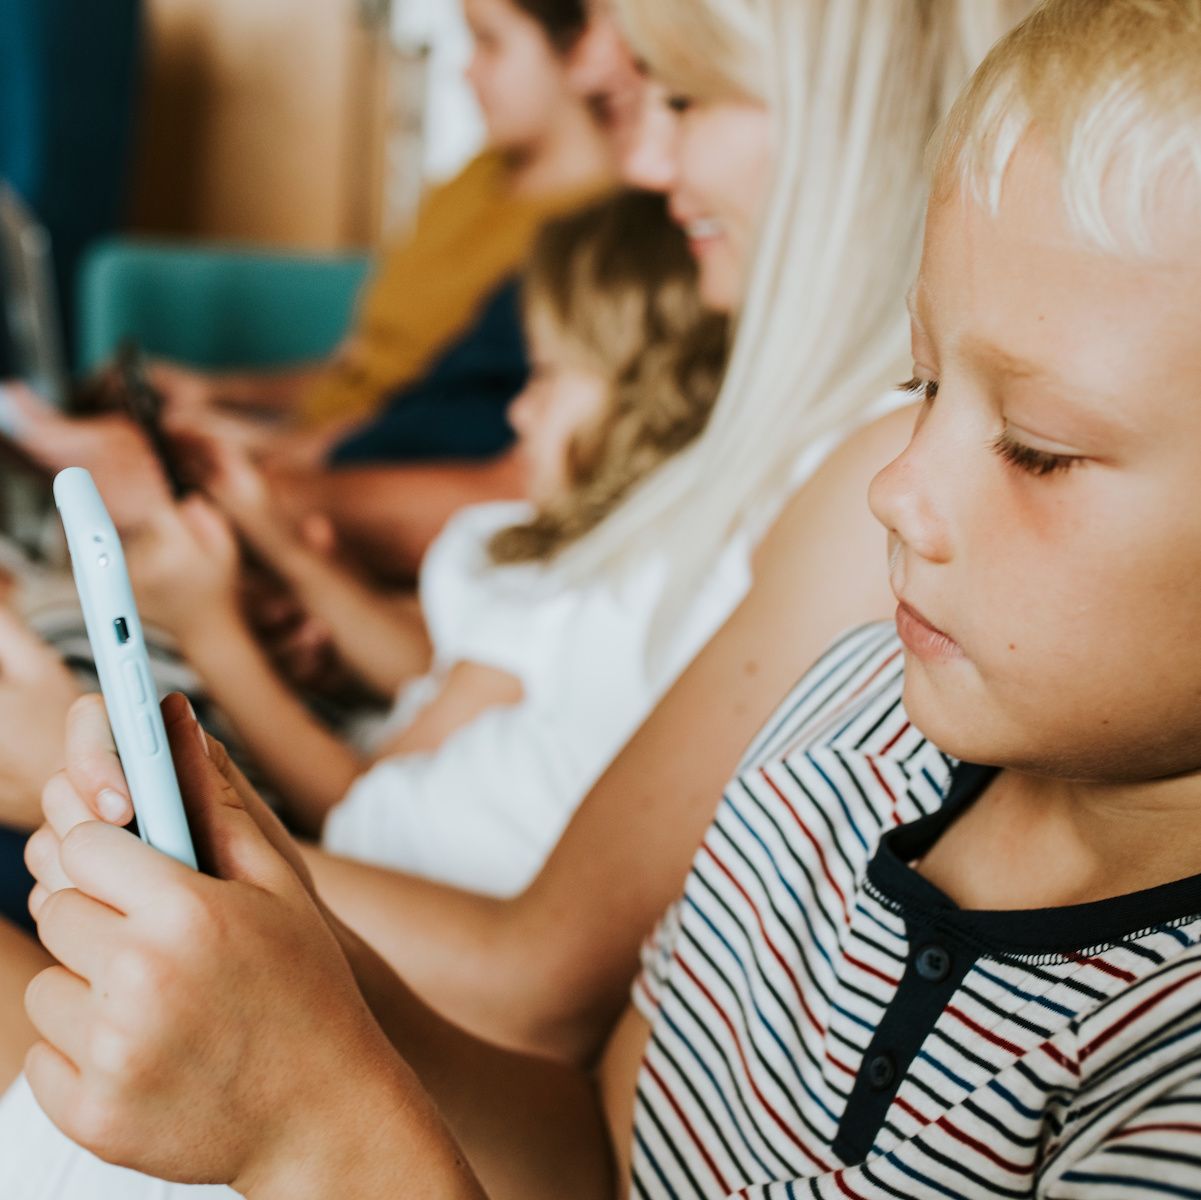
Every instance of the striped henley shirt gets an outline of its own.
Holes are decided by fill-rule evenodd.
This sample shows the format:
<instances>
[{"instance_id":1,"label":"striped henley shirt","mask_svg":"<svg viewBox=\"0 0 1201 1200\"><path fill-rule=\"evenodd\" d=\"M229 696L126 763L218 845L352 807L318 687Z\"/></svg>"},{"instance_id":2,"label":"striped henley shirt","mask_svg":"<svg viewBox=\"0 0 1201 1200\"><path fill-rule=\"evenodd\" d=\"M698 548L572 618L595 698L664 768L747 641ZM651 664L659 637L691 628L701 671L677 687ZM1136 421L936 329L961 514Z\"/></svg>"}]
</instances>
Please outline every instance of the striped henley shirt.
<instances>
[{"instance_id":1,"label":"striped henley shirt","mask_svg":"<svg viewBox=\"0 0 1201 1200\"><path fill-rule=\"evenodd\" d=\"M693 864L683 895L647 942L634 1000L653 1028L637 1086L632 1194L642 1198L947 1197L1201 1197L1201 876L1103 902L1039 911L963 911L911 867L987 784L992 771L950 761L909 723L902 705L903 656L892 625L869 627L844 637L804 679L760 734L730 785Z\"/></svg>"}]
</instances>

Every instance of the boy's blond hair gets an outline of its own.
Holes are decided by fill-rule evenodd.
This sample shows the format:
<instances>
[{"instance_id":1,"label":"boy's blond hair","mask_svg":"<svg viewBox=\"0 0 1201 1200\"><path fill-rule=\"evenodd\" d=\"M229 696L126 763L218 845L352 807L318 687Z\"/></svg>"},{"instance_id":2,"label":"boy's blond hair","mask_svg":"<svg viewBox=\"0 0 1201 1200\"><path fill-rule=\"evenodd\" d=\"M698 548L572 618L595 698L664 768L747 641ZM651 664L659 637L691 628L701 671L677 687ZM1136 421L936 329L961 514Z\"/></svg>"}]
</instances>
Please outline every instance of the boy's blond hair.
<instances>
[{"instance_id":1,"label":"boy's blond hair","mask_svg":"<svg viewBox=\"0 0 1201 1200\"><path fill-rule=\"evenodd\" d=\"M935 161L935 178L941 192L966 185L975 198L994 212L999 207L1005 174L1019 143L1033 131L1055 154L1062 168L1065 207L1070 223L1086 240L1107 251L1152 254L1151 216L1164 191L1190 179L1193 186L1201 185L1201 0L1048 0L994 47L949 115Z\"/></svg>"},{"instance_id":2,"label":"boy's blond hair","mask_svg":"<svg viewBox=\"0 0 1201 1200\"><path fill-rule=\"evenodd\" d=\"M536 315L547 319L573 363L606 381L609 402L597 423L577 432L570 445L567 468L570 489L562 499L543 507L530 522L499 532L489 544L493 561L504 563L550 559L599 525L641 480L694 439L704 427L718 393L728 351L727 319L704 310L697 288L697 267L682 230L669 218L663 196L631 191L614 195L548 224L536 240L527 267L524 286L527 318Z\"/></svg>"}]
</instances>

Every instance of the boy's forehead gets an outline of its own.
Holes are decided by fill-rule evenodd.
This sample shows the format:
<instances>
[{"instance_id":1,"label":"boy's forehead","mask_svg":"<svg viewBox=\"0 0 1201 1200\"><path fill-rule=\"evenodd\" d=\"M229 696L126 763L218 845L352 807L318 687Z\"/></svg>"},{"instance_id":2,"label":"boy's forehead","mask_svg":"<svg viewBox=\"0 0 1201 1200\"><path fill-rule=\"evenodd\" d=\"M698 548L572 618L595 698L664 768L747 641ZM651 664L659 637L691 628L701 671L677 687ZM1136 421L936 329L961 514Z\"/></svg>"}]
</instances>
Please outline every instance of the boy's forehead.
<instances>
[{"instance_id":1,"label":"boy's forehead","mask_svg":"<svg viewBox=\"0 0 1201 1200\"><path fill-rule=\"evenodd\" d=\"M921 271L911 299L916 325L945 352L984 346L994 350L992 366L1000 373L1067 379L1084 394L1105 395L1166 372L1189 381L1195 395L1201 390L1201 237L1197 221L1184 219L1193 211L1191 195L1164 199L1160 245L1175 237L1175 253L1146 258L1101 250L1071 227L1063 199L1061 170L1052 153L1032 139L1018 148L1009 166L997 212L975 197L969 186L937 188L930 208Z\"/></svg>"}]
</instances>

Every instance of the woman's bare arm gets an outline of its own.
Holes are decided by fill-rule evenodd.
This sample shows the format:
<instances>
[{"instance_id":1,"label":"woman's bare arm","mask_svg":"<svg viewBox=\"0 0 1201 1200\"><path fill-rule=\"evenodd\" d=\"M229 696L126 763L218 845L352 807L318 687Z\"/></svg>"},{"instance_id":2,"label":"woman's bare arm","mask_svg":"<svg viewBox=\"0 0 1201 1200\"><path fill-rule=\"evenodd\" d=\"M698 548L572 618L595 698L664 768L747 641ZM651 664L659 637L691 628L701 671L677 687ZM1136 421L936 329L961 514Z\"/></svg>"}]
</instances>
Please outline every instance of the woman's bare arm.
<instances>
[{"instance_id":1,"label":"woman's bare arm","mask_svg":"<svg viewBox=\"0 0 1201 1200\"><path fill-rule=\"evenodd\" d=\"M776 704L832 639L849 627L887 616L892 606L887 584L885 536L868 511L865 494L872 475L904 447L912 422L911 410L883 418L850 439L794 497L759 548L753 591L675 685L587 797L538 879L520 897L507 901L486 898L310 852L319 887L331 906L383 954L424 998L450 1018L486 1037L580 1062L592 1058L625 1001L642 937L680 890L692 857L740 755Z\"/></svg>"},{"instance_id":2,"label":"woman's bare arm","mask_svg":"<svg viewBox=\"0 0 1201 1200\"><path fill-rule=\"evenodd\" d=\"M281 469L271 472L271 493L283 511L298 515L318 510L328 516L337 531L339 543L379 579L394 582L412 581L427 550L448 519L466 505L502 499L520 499L524 494L525 481L521 461L511 454L507 454L486 463L442 463L354 467L301 471Z\"/></svg>"},{"instance_id":3,"label":"woman's bare arm","mask_svg":"<svg viewBox=\"0 0 1201 1200\"><path fill-rule=\"evenodd\" d=\"M490 666L473 662L460 662L450 669L437 696L417 714L411 723L376 748L372 755L373 762L399 755L430 752L439 748L446 739L489 709L518 704L523 696L522 684L515 676Z\"/></svg>"}]
</instances>

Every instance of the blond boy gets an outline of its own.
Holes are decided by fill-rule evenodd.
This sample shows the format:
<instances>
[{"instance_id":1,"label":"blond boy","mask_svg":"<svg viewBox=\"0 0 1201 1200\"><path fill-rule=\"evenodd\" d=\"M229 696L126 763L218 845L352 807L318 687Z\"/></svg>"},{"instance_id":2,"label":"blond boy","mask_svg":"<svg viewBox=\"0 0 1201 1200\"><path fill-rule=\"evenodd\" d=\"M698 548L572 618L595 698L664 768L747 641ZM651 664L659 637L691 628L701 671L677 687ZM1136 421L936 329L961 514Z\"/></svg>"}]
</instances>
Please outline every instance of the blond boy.
<instances>
[{"instance_id":1,"label":"blond boy","mask_svg":"<svg viewBox=\"0 0 1201 1200\"><path fill-rule=\"evenodd\" d=\"M193 876L88 816L102 787L121 785L94 705L75 712L69 772L46 789L47 826L31 847L41 937L61 962L30 988L29 1011L44 1038L28 1058L28 1081L54 1122L105 1157L176 1180L228 1182L252 1197L327 1195L753 1197L1201 1195L1201 510L1193 495L1201 452L1201 0L1051 0L992 54L955 112L939 160L921 275L913 294L915 379L924 407L910 448L875 481L872 505L891 535L897 625L848 634L804 680L750 750L698 854L683 897L648 943L644 970L596 1078L475 1043L424 1010L312 897L271 820L178 703L167 710L197 832L217 878Z\"/></svg>"}]
</instances>

